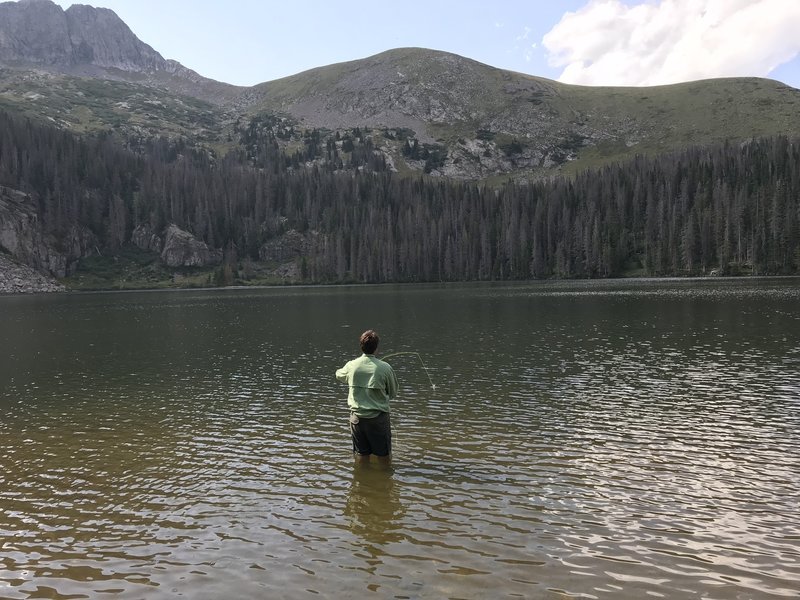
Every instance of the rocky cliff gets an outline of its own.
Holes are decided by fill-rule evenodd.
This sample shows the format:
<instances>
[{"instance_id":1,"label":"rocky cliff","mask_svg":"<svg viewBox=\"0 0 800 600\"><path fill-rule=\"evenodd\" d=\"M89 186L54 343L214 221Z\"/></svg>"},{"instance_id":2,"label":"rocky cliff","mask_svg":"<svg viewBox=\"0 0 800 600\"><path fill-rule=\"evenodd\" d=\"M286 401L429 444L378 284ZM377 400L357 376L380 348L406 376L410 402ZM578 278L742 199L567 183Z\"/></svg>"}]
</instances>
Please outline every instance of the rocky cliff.
<instances>
[{"instance_id":1,"label":"rocky cliff","mask_svg":"<svg viewBox=\"0 0 800 600\"><path fill-rule=\"evenodd\" d=\"M63 277L72 272L80 258L87 255L95 245L94 237L85 229L73 228L57 240L43 231L38 218L35 200L30 196L20 191L0 186L0 251L5 252L18 262L26 265L48 277Z\"/></svg>"},{"instance_id":2,"label":"rocky cliff","mask_svg":"<svg viewBox=\"0 0 800 600\"><path fill-rule=\"evenodd\" d=\"M218 103L230 101L238 97L241 88L205 78L175 61L166 59L149 45L141 41L112 10L85 5L75 4L64 10L50 0L21 0L0 3L0 66L42 69L53 72L115 80L127 80L162 88Z\"/></svg>"},{"instance_id":3,"label":"rocky cliff","mask_svg":"<svg viewBox=\"0 0 800 600\"><path fill-rule=\"evenodd\" d=\"M140 41L122 20L112 10L76 4L65 11L49 0L22 0L18 2L5 2L0 5L0 57L4 63L70 67L91 65L125 71L142 72L167 69L167 61L148 45Z\"/></svg>"}]
</instances>

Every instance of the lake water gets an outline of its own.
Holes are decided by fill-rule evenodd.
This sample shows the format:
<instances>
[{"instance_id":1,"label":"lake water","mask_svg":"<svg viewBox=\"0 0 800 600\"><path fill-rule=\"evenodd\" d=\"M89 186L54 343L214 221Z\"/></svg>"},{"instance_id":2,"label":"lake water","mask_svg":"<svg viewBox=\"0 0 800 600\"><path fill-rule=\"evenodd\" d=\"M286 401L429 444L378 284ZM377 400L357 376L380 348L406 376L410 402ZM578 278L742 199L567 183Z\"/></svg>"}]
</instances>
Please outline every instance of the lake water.
<instances>
[{"instance_id":1,"label":"lake water","mask_svg":"<svg viewBox=\"0 0 800 600\"><path fill-rule=\"evenodd\" d=\"M450 598L749 599L798 597L800 581L800 279L728 279L307 288L0 297L0 598ZM401 395L393 404L395 454L392 469L353 466L347 423L346 389L334 380L334 370L358 354L357 336L368 327L381 332L379 353L416 352L390 358L401 382Z\"/></svg>"}]
</instances>

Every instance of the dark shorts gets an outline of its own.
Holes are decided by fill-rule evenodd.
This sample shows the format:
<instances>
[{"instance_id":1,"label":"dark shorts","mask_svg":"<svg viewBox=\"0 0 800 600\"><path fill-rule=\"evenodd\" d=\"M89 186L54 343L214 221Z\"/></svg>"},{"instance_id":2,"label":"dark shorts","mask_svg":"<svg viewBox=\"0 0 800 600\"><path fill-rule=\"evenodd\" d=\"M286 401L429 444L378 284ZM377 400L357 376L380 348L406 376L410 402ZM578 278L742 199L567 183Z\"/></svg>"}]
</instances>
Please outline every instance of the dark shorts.
<instances>
[{"instance_id":1,"label":"dark shorts","mask_svg":"<svg viewBox=\"0 0 800 600\"><path fill-rule=\"evenodd\" d=\"M372 418L357 417L358 422L354 423L351 414L350 427L354 452L363 455L389 456L391 452L391 426L389 413L382 413L376 417Z\"/></svg>"}]
</instances>

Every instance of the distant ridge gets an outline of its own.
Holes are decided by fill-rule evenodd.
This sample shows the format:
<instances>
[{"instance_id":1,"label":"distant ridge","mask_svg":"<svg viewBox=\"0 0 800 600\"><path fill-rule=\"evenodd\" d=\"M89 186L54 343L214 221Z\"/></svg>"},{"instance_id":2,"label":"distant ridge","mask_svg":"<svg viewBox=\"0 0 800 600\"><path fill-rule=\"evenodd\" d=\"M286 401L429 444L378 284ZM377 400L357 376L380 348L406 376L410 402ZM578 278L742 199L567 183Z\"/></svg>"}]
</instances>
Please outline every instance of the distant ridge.
<instances>
[{"instance_id":1,"label":"distant ridge","mask_svg":"<svg viewBox=\"0 0 800 600\"><path fill-rule=\"evenodd\" d=\"M356 129L369 138L390 169L470 180L535 179L609 164L641 154L653 155L694 146L781 134L800 134L800 91L766 78L728 78L652 87L592 87L571 85L490 66L452 53L421 48L398 48L361 59L325 66L250 87L238 87L205 78L143 43L112 10L76 4L65 10L50 0L25 0L0 4L0 106L79 131L115 130L124 136L185 138L222 153L241 146L246 136L268 135L265 126L290 154L313 138L332 147ZM318 164L341 169L332 150L312 159ZM246 131L256 121L263 131Z\"/></svg>"},{"instance_id":2,"label":"distant ridge","mask_svg":"<svg viewBox=\"0 0 800 600\"><path fill-rule=\"evenodd\" d=\"M412 130L418 141L441 146L447 149L447 159L436 171L447 176L470 179L491 177L495 174L521 172L534 177L557 171L591 167L640 154L655 154L691 146L779 134L800 133L800 91L773 80L754 78L727 78L651 87L593 87L572 85L500 69L454 54L420 48L399 48L359 60L330 65L255 86L250 93L254 101L249 111L286 112L307 126L331 129L364 127Z\"/></svg>"}]
</instances>

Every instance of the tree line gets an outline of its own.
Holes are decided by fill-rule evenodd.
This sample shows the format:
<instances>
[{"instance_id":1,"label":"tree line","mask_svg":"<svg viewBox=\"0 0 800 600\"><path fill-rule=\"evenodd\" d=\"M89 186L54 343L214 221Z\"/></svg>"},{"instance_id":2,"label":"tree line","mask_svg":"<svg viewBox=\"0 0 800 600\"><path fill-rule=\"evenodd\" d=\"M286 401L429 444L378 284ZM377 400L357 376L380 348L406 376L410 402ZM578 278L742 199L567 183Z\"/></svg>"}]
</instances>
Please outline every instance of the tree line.
<instances>
[{"instance_id":1,"label":"tree line","mask_svg":"<svg viewBox=\"0 0 800 600\"><path fill-rule=\"evenodd\" d=\"M44 229L60 240L74 227L88 227L104 248L112 252L129 242L134 228L145 223L157 231L173 223L216 248L235 248L237 257L258 260L261 246L294 229L308 241L300 261L304 280L316 282L391 282L609 277L631 274L652 276L749 273L786 274L800 272L800 140L774 137L635 159L571 177L497 187L388 172L384 158L362 139L347 137L353 169L346 171L304 165L303 160L324 153L341 159L336 146L315 146L313 134L307 147L286 157L271 135L257 135L255 128L239 148L220 158L184 140L156 139L130 146L110 133L83 137L0 112L0 184L32 194Z\"/></svg>"}]
</instances>

